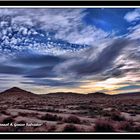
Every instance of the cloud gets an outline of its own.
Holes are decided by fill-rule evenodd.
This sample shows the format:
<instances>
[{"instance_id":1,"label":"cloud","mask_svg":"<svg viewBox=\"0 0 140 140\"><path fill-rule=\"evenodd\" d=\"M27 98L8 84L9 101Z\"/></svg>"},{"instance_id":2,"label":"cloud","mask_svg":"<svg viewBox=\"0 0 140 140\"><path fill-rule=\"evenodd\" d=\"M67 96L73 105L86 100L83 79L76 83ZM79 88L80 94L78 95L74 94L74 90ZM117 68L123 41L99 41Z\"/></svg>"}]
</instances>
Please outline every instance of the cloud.
<instances>
[{"instance_id":1,"label":"cloud","mask_svg":"<svg viewBox=\"0 0 140 140\"><path fill-rule=\"evenodd\" d=\"M65 34L66 33L69 25L70 27L71 25L71 30L73 27L78 28L80 27L76 26L77 22L82 23L81 19L82 17L82 10L77 10L79 9L74 10L70 9L68 10L54 9L55 10L49 9L40 9L36 10L38 11L37 13L35 9L3 9L3 13L2 14L2 9L0 9L1 14L0 29L0 42L1 40L0 52L1 54L6 53L4 54L12 56L11 55L15 56L17 54L22 55L24 52L29 53L52 54L54 55L63 54L75 51L82 48L87 47L87 45L71 44L71 42L66 41L65 38L60 38L54 37L59 33L60 29L61 31L63 30ZM26 16L25 13L29 13ZM75 16L79 16L76 19ZM31 22L33 23L28 23Z\"/></svg>"},{"instance_id":2,"label":"cloud","mask_svg":"<svg viewBox=\"0 0 140 140\"><path fill-rule=\"evenodd\" d=\"M77 27L68 26L65 31L64 29L58 31L58 32L55 36L55 38L62 39L63 39L69 42L79 44L96 45L100 44L101 43L105 42L109 40L110 37L111 39L111 34L108 33L103 31L104 30L99 29L94 26L88 26L83 24L82 26L82 21L79 21L79 25L78 23ZM79 28L81 29L78 29Z\"/></svg>"},{"instance_id":3,"label":"cloud","mask_svg":"<svg viewBox=\"0 0 140 140\"><path fill-rule=\"evenodd\" d=\"M130 86L126 86L116 89L117 90L129 90L136 89L140 89L140 85L128 85Z\"/></svg>"},{"instance_id":4,"label":"cloud","mask_svg":"<svg viewBox=\"0 0 140 140\"><path fill-rule=\"evenodd\" d=\"M52 8L48 8L42 9L44 8L35 9L31 8L25 9L19 8L21 9L0 9L0 12L2 16L2 21L8 24L14 25L17 30L24 35L29 35L29 33L30 33L34 34L31 32L31 28L34 28L36 33L40 30L41 30L47 35L49 31L53 34L56 39L60 39L70 42L68 43L80 44L95 45L105 41L109 38L113 36L112 33L108 33L104 31L101 29L97 28L93 25L87 25L84 20L84 18L87 14L85 9L69 9L61 9L57 8L57 9ZM6 19L7 15L9 16L8 20Z\"/></svg>"},{"instance_id":5,"label":"cloud","mask_svg":"<svg viewBox=\"0 0 140 140\"><path fill-rule=\"evenodd\" d=\"M37 80L33 79L33 82L22 82L20 83L33 85L40 86L38 85L43 86L58 87L64 87L68 88L69 87L73 87L73 88L78 86L84 83L82 82L77 82L71 81L73 82L68 81L70 82L66 81L57 80L43 79L38 80L40 79Z\"/></svg>"},{"instance_id":6,"label":"cloud","mask_svg":"<svg viewBox=\"0 0 140 140\"><path fill-rule=\"evenodd\" d=\"M25 69L21 67L14 66L10 66L2 64L0 64L0 73L7 74L14 74L19 75L24 73Z\"/></svg>"},{"instance_id":7,"label":"cloud","mask_svg":"<svg viewBox=\"0 0 140 140\"><path fill-rule=\"evenodd\" d=\"M67 58L60 56L47 55L33 54L25 54L27 55L20 56L16 56L16 58L14 57L13 59L9 58L5 61L0 63L0 73L13 74L20 75L24 77L32 78L49 77L57 77L56 72L52 70L54 66L58 65L58 64L63 62L67 60ZM6 62L6 66L5 64Z\"/></svg>"},{"instance_id":8,"label":"cloud","mask_svg":"<svg viewBox=\"0 0 140 140\"><path fill-rule=\"evenodd\" d=\"M30 54L29 56L29 54L26 56L19 56L13 60L12 61L12 62L26 65L27 66L31 66L35 65L36 66L52 66L56 64L60 63L66 60L67 59L61 56L46 55L42 54L43 55L39 54Z\"/></svg>"},{"instance_id":9,"label":"cloud","mask_svg":"<svg viewBox=\"0 0 140 140\"><path fill-rule=\"evenodd\" d=\"M24 76L24 77L31 78L38 78L53 77L57 77L57 73L56 75L55 71L53 71L53 66L43 66L45 67L33 68L29 70L28 71Z\"/></svg>"},{"instance_id":10,"label":"cloud","mask_svg":"<svg viewBox=\"0 0 140 140\"><path fill-rule=\"evenodd\" d=\"M135 41L131 41L122 39L115 40L111 44L104 47L94 47L83 50L77 52L72 55L59 55L59 56L39 54L28 54L21 56L17 56L10 60L9 59L5 62L7 65L5 68L2 63L0 73L10 74L14 74L18 75L22 77L20 83L23 84L28 84L41 86L64 87L76 87L80 86L84 84L86 79L93 80L103 81L110 78L114 77L118 78L119 77L127 77L128 75L133 77L139 75L139 64L138 62L140 57L136 57L135 53L137 52L137 44ZM59 80L53 80L53 78L59 78Z\"/></svg>"},{"instance_id":11,"label":"cloud","mask_svg":"<svg viewBox=\"0 0 140 140\"><path fill-rule=\"evenodd\" d=\"M67 60L69 58L67 58L63 56L44 55L36 54L30 54L29 56L29 54L25 56L19 56L16 58L12 60L11 60L10 64L21 66L27 69L25 73L24 72L23 77L32 78L36 78L53 77L57 77L57 75L55 71L53 71L53 68L60 63L61 63Z\"/></svg>"},{"instance_id":12,"label":"cloud","mask_svg":"<svg viewBox=\"0 0 140 140\"><path fill-rule=\"evenodd\" d=\"M140 20L140 9L135 9L135 10L127 13L124 17L125 20L129 22L137 21Z\"/></svg>"},{"instance_id":13,"label":"cloud","mask_svg":"<svg viewBox=\"0 0 140 140\"><path fill-rule=\"evenodd\" d=\"M124 48L129 45L129 41L127 40L116 40L110 45L105 47L101 52L97 53L96 49L92 48L94 49L90 48L85 54L83 53L81 53L79 59L76 58L76 59L69 60L55 67L54 69L57 69L57 71L63 74L64 73L65 73L72 76L79 77L91 75L95 75L104 71L110 67L112 68L113 63L114 61L119 55ZM91 57L90 54L86 54L87 52L91 52ZM95 56L92 54L96 54ZM84 58L81 56L85 56Z\"/></svg>"},{"instance_id":14,"label":"cloud","mask_svg":"<svg viewBox=\"0 0 140 140\"><path fill-rule=\"evenodd\" d=\"M140 65L139 63L140 57L139 32L139 25L130 27L127 35L122 37L115 37L112 33L103 31L103 30L98 28L93 25L88 25L84 20L87 11L84 9L54 9L48 8L31 9L29 8L25 9L19 8L21 9L0 9L0 40L1 44L0 49L1 60L0 61L0 74L13 75L19 76L20 78L18 82L24 85L48 86L53 88L57 87L67 87L72 89L74 87L80 88L81 85L90 84L93 88L92 82L97 81L100 87L100 82L105 81L106 86L113 78L115 82L119 79L123 81L123 78L127 80L131 79L136 82L140 73L139 69ZM137 21L139 18L137 9L132 12L127 13L124 18L129 22ZM58 78L57 80L53 78Z\"/></svg>"},{"instance_id":15,"label":"cloud","mask_svg":"<svg viewBox=\"0 0 140 140\"><path fill-rule=\"evenodd\" d=\"M134 26L129 27L129 32L127 34L127 38L130 39L134 40L139 39L140 39L140 25L139 24Z\"/></svg>"},{"instance_id":16,"label":"cloud","mask_svg":"<svg viewBox=\"0 0 140 140\"><path fill-rule=\"evenodd\" d=\"M126 33L126 38L133 40L136 40L140 38L139 35L140 37L140 27L139 23L136 22L139 22L140 18L140 9L136 9L132 11L127 13L124 17L125 20L131 23L135 23L133 24L131 24L128 28L128 33Z\"/></svg>"}]
</instances>

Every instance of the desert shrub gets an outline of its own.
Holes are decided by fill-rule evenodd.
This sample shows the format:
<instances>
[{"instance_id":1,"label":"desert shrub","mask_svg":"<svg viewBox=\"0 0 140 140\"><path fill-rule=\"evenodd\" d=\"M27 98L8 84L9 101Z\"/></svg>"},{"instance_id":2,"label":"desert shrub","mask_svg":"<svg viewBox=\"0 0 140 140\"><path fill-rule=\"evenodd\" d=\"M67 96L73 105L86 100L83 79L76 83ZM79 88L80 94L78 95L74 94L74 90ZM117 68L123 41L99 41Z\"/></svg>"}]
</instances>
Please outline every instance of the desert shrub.
<instances>
[{"instance_id":1,"label":"desert shrub","mask_svg":"<svg viewBox=\"0 0 140 140\"><path fill-rule=\"evenodd\" d=\"M114 132L115 131L113 125L110 121L106 120L99 120L101 119L97 120L95 123L94 130L96 132Z\"/></svg>"},{"instance_id":2,"label":"desert shrub","mask_svg":"<svg viewBox=\"0 0 140 140\"><path fill-rule=\"evenodd\" d=\"M125 119L125 117L121 115L122 114L118 111L114 111L113 113L112 111L111 118L112 120L117 121L124 121Z\"/></svg>"},{"instance_id":3,"label":"desert shrub","mask_svg":"<svg viewBox=\"0 0 140 140\"><path fill-rule=\"evenodd\" d=\"M48 112L52 112L59 113L59 110L57 110L53 108L49 108L44 111Z\"/></svg>"},{"instance_id":4,"label":"desert shrub","mask_svg":"<svg viewBox=\"0 0 140 140\"><path fill-rule=\"evenodd\" d=\"M1 110L0 113L6 115L10 115L10 113L9 113L5 110Z\"/></svg>"},{"instance_id":5,"label":"desert shrub","mask_svg":"<svg viewBox=\"0 0 140 140\"><path fill-rule=\"evenodd\" d=\"M73 115L69 116L67 119L66 117L64 121L67 123L71 123L80 124L81 122L81 120L76 116Z\"/></svg>"},{"instance_id":6,"label":"desert shrub","mask_svg":"<svg viewBox=\"0 0 140 140\"><path fill-rule=\"evenodd\" d=\"M22 116L25 117L29 115L25 112L19 112L19 116Z\"/></svg>"},{"instance_id":7,"label":"desert shrub","mask_svg":"<svg viewBox=\"0 0 140 140\"><path fill-rule=\"evenodd\" d=\"M10 123L14 122L14 119L12 117L8 117L4 119L3 122L3 123L7 124L5 123Z\"/></svg>"},{"instance_id":8,"label":"desert shrub","mask_svg":"<svg viewBox=\"0 0 140 140\"><path fill-rule=\"evenodd\" d=\"M52 125L48 127L48 132L54 132L56 130L56 126L54 125Z\"/></svg>"},{"instance_id":9,"label":"desert shrub","mask_svg":"<svg viewBox=\"0 0 140 140\"><path fill-rule=\"evenodd\" d=\"M57 124L59 125L65 123L62 121L58 121Z\"/></svg>"},{"instance_id":10,"label":"desert shrub","mask_svg":"<svg viewBox=\"0 0 140 140\"><path fill-rule=\"evenodd\" d=\"M107 111L102 111L102 115L107 117L111 116L111 112Z\"/></svg>"},{"instance_id":11,"label":"desert shrub","mask_svg":"<svg viewBox=\"0 0 140 140\"><path fill-rule=\"evenodd\" d=\"M79 108L80 109L84 110L91 109L92 109L92 107L87 105L80 105ZM77 109L78 109L78 108L77 107Z\"/></svg>"},{"instance_id":12,"label":"desert shrub","mask_svg":"<svg viewBox=\"0 0 140 140\"><path fill-rule=\"evenodd\" d=\"M133 132L140 132L140 125L136 126L133 128Z\"/></svg>"},{"instance_id":13,"label":"desert shrub","mask_svg":"<svg viewBox=\"0 0 140 140\"><path fill-rule=\"evenodd\" d=\"M127 112L128 111L128 107L121 108L124 109L121 111Z\"/></svg>"},{"instance_id":14,"label":"desert shrub","mask_svg":"<svg viewBox=\"0 0 140 140\"><path fill-rule=\"evenodd\" d=\"M91 125L90 121L88 120L83 120L82 123L85 124Z\"/></svg>"},{"instance_id":15,"label":"desert shrub","mask_svg":"<svg viewBox=\"0 0 140 140\"><path fill-rule=\"evenodd\" d=\"M75 125L69 124L65 126L63 130L63 132L75 132L79 131L77 127Z\"/></svg>"},{"instance_id":16,"label":"desert shrub","mask_svg":"<svg viewBox=\"0 0 140 140\"><path fill-rule=\"evenodd\" d=\"M129 114L132 116L136 116L137 115L137 111L133 111Z\"/></svg>"},{"instance_id":17,"label":"desert shrub","mask_svg":"<svg viewBox=\"0 0 140 140\"><path fill-rule=\"evenodd\" d=\"M55 121L61 121L62 119L62 117L56 115L48 114L48 113L41 117L42 120Z\"/></svg>"},{"instance_id":18,"label":"desert shrub","mask_svg":"<svg viewBox=\"0 0 140 140\"><path fill-rule=\"evenodd\" d=\"M124 130L129 132L133 132L134 130L133 124L134 126L133 121L129 120L131 121L126 121L121 123L119 127L119 129Z\"/></svg>"}]
</instances>

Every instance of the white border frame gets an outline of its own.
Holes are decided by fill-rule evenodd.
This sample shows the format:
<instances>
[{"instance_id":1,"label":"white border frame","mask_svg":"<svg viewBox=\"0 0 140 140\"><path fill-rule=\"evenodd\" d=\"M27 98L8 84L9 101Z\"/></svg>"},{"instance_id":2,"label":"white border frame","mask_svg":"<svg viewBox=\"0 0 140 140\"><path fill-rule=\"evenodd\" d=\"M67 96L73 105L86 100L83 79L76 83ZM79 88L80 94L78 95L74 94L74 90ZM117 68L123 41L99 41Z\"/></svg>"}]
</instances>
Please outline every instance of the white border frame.
<instances>
[{"instance_id":1,"label":"white border frame","mask_svg":"<svg viewBox=\"0 0 140 140\"><path fill-rule=\"evenodd\" d=\"M15 8L19 9L24 8L30 9L28 8L35 8L39 9L44 8L74 8L72 9L79 8L140 8L140 6L0 6L0 10L2 7L2 9L7 8L11 9ZM140 132L136 133L131 133L133 132L129 133L124 132L122 133L116 133L118 132L114 133L115 132L111 133L105 132L102 133L98 132L99 133L95 132L97 133L89 132L85 132L71 133L73 132L67 133L59 132L55 133L53 132L49 133L45 132L36 132L38 133L34 132L35 133L31 132L26 132L28 133L24 132L20 133L14 132L3 132L5 133L0 132L0 136L2 134L23 134L27 135L25 134L29 135L28 134L34 135L35 134L40 135L45 134L50 135L55 134L59 135L68 134L72 135L70 134L79 134L81 135L90 134L88 135L93 134L93 135L96 134L94 135L99 134L103 134L107 135L109 134L114 135L118 134L116 135L120 135L124 134L127 135L132 134L137 135L135 134L140 134Z\"/></svg>"}]
</instances>

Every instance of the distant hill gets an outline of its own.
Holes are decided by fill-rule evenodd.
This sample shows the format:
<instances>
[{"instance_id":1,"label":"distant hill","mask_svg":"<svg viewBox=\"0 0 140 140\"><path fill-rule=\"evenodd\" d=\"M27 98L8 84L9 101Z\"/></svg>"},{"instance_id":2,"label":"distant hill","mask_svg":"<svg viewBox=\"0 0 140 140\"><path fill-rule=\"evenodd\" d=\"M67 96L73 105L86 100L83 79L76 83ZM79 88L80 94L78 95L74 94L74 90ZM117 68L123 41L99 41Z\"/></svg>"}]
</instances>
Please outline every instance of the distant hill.
<instances>
[{"instance_id":1,"label":"distant hill","mask_svg":"<svg viewBox=\"0 0 140 140\"><path fill-rule=\"evenodd\" d=\"M66 96L64 97L71 96L81 96L88 97L88 96L92 97L90 96L95 97L109 97L109 96L113 97L126 96L124 97L129 96L140 96L140 92L123 93L112 95L111 95L104 93L100 92L96 92L85 94L76 93L72 92L59 92L44 94L35 94L31 92L21 89L17 87L13 87L11 88L6 90L0 93L0 97L4 97L8 98L9 96L9 98L14 97L22 97L20 98L24 97L23 98L27 97L31 98L32 97L39 97L37 98L41 97L54 96L61 96L59 97L64 96L62 97Z\"/></svg>"},{"instance_id":2,"label":"distant hill","mask_svg":"<svg viewBox=\"0 0 140 140\"><path fill-rule=\"evenodd\" d=\"M84 94L79 93L67 92L57 92L55 93L51 93L43 95L46 96L64 96L62 97L66 96L65 97L73 96L78 97L76 96L81 97L90 97L88 96L93 97L103 97L110 96L110 95L103 93L99 92Z\"/></svg>"},{"instance_id":3,"label":"distant hill","mask_svg":"<svg viewBox=\"0 0 140 140\"><path fill-rule=\"evenodd\" d=\"M102 97L109 96L111 95L100 92L95 92L94 93L90 93L86 94L89 96Z\"/></svg>"},{"instance_id":4,"label":"distant hill","mask_svg":"<svg viewBox=\"0 0 140 140\"><path fill-rule=\"evenodd\" d=\"M127 93L120 93L113 96L140 96L140 92L131 92Z\"/></svg>"},{"instance_id":5,"label":"distant hill","mask_svg":"<svg viewBox=\"0 0 140 140\"><path fill-rule=\"evenodd\" d=\"M83 95L79 93L69 92L56 92L54 93L49 93L44 95Z\"/></svg>"},{"instance_id":6,"label":"distant hill","mask_svg":"<svg viewBox=\"0 0 140 140\"><path fill-rule=\"evenodd\" d=\"M31 92L21 89L17 87L13 87L11 88L6 90L0 93L0 97L7 98L13 98L11 97L16 98L22 98L20 99L24 98L37 97L39 96Z\"/></svg>"}]
</instances>

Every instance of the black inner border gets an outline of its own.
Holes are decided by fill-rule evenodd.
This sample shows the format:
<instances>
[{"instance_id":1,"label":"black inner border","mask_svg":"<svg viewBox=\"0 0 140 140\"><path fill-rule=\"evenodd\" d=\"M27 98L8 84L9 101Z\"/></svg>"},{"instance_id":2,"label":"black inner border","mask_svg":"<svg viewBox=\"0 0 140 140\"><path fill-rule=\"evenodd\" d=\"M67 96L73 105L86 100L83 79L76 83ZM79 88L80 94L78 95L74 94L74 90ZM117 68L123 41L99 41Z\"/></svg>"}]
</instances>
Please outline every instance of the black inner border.
<instances>
[{"instance_id":1,"label":"black inner border","mask_svg":"<svg viewBox=\"0 0 140 140\"><path fill-rule=\"evenodd\" d=\"M140 133L138 134L116 134L118 133L112 134L107 134L109 133L103 134L98 133L94 134L95 133L91 134L70 134L72 133L67 134L59 133L60 134L55 133L49 134L36 134L34 131L34 134L28 134L24 133L20 134L11 133L13 134L9 134L3 133L2 135L0 131L0 139L107 139L140 139ZM49 6L86 6L123 6L140 6L140 1L85 1L87 0L83 1L46 1L25 1L20 0L16 1L0 1L0 6L8 6L12 8L12 6Z\"/></svg>"},{"instance_id":2,"label":"black inner border","mask_svg":"<svg viewBox=\"0 0 140 140\"><path fill-rule=\"evenodd\" d=\"M47 0L41 1L43 0L39 1L27 0L26 1L20 0L15 1L17 0L12 1L12 0L10 1L0 1L0 6L140 6L140 1L122 1L124 0L120 1L114 1L116 0L111 1L107 1L97 0L93 1L91 0L85 1L87 0L83 1L77 1L63 0L57 1L59 0L54 1L56 0Z\"/></svg>"}]
</instances>

